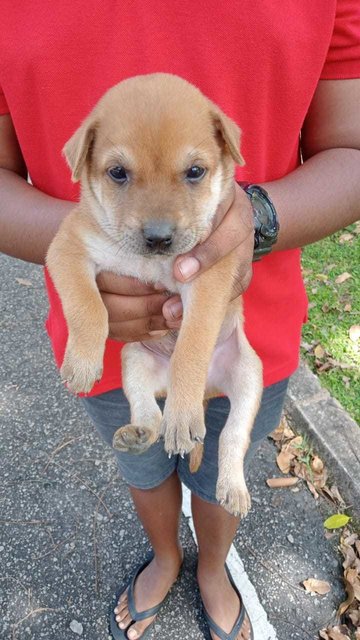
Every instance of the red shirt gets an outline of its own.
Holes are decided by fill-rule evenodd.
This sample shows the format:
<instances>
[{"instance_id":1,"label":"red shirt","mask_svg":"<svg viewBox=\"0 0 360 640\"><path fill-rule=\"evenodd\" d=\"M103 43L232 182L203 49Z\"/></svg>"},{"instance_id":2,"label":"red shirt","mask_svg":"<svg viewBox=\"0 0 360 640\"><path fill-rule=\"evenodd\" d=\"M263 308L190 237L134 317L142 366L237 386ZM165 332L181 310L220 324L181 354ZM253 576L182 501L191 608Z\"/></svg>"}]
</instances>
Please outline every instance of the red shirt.
<instances>
[{"instance_id":1,"label":"red shirt","mask_svg":"<svg viewBox=\"0 0 360 640\"><path fill-rule=\"evenodd\" d=\"M77 200L79 188L71 183L69 170L60 152L64 144L106 90L126 77L159 71L180 75L196 85L238 123L243 131L242 150L247 166L238 170L237 178L250 182L275 181L299 166L299 134L319 79L360 77L360 0L289 0L279 5L272 0L217 1L207 0L172 2L168 0L124 0L120 2L105 0L60 0L56 3L37 0L25 3L3 0L0 24L0 114L10 112L33 185L57 198ZM301 327L306 315L307 302L300 271L300 250L273 253L254 266L254 276L245 297L245 329L250 341L263 360L265 384L271 384L291 374L297 368ZM50 309L47 325L58 365L62 361L67 335L59 299L47 276ZM104 376L91 393L96 394L118 387L120 383L120 344L109 340L106 351Z\"/></svg>"}]
</instances>

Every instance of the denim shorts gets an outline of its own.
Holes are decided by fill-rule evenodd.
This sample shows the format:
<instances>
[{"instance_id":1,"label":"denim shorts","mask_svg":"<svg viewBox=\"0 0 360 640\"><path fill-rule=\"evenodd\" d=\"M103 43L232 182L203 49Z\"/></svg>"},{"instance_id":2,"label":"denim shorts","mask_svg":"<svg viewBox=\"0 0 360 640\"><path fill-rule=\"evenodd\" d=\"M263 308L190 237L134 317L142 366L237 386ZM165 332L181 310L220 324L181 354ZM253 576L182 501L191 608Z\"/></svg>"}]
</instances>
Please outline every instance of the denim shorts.
<instances>
[{"instance_id":1,"label":"denim shorts","mask_svg":"<svg viewBox=\"0 0 360 640\"><path fill-rule=\"evenodd\" d=\"M177 455L169 459L161 440L139 455L114 450L122 477L130 486L144 490L155 488L163 482L176 470L182 482L188 487L190 491L207 502L216 503L216 485L218 474L218 446L219 436L228 416L230 404L226 397L217 397L209 401L206 413L206 433L202 463L197 473L191 473L188 466L189 456L182 458ZM121 388L100 395L81 399L84 407L103 439L111 446L114 433L119 427L128 424L130 420L129 404ZM245 459L245 473L251 459L264 438L279 425L289 379L287 378L264 389L261 403L252 432L250 446ZM162 409L164 402L158 402Z\"/></svg>"}]
</instances>

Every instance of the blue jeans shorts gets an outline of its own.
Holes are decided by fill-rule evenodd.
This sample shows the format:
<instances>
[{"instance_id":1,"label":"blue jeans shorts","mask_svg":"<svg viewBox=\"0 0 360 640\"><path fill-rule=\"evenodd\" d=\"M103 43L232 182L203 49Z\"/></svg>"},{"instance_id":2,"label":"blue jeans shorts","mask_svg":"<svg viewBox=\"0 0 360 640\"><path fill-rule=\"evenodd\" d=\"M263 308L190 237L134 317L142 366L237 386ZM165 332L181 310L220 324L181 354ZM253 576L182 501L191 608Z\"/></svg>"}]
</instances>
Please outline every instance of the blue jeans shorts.
<instances>
[{"instance_id":1,"label":"blue jeans shorts","mask_svg":"<svg viewBox=\"0 0 360 640\"><path fill-rule=\"evenodd\" d=\"M145 490L157 487L169 477L176 470L181 480L190 491L207 502L216 503L216 485L218 474L218 446L219 436L228 416L230 405L227 397L218 397L209 401L206 416L206 431L203 459L199 469L196 473L191 473L188 464L189 455L182 458L177 455L169 459L160 440L143 453L138 455L114 451L122 477L130 486ZM111 446L114 433L118 428L130 422L129 404L121 388L100 395L81 399L84 407L103 439ZM279 425L288 383L288 378L264 389L261 403L252 432L251 443L245 459L245 473L251 459L264 438ZM161 409L164 404L159 402Z\"/></svg>"}]
</instances>

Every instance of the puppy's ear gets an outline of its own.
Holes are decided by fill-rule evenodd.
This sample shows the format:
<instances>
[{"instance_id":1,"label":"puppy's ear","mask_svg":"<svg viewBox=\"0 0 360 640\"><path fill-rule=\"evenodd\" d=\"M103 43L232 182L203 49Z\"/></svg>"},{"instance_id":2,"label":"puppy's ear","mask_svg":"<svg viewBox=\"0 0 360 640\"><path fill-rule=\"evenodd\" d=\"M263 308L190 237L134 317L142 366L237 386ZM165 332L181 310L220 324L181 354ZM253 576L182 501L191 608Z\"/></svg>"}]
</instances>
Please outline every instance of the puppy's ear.
<instances>
[{"instance_id":1,"label":"puppy's ear","mask_svg":"<svg viewBox=\"0 0 360 640\"><path fill-rule=\"evenodd\" d=\"M95 139L96 124L92 118L87 118L66 143L62 151L72 171L72 181L76 182L80 179L82 171L89 156Z\"/></svg>"},{"instance_id":2,"label":"puppy's ear","mask_svg":"<svg viewBox=\"0 0 360 640\"><path fill-rule=\"evenodd\" d=\"M234 121L232 120L217 108L213 112L213 121L217 132L220 137L220 141L224 144L234 160L238 165L243 166L245 163L244 159L240 152L240 145L241 131Z\"/></svg>"}]
</instances>

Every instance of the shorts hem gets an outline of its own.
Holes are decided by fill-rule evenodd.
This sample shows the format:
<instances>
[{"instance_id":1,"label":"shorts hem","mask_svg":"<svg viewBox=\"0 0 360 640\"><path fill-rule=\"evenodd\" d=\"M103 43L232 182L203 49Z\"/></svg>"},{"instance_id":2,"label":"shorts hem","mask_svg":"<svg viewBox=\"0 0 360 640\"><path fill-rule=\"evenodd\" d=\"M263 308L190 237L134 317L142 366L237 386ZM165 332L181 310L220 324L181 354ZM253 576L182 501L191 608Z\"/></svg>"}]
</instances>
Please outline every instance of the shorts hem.
<instances>
[{"instance_id":1,"label":"shorts hem","mask_svg":"<svg viewBox=\"0 0 360 640\"><path fill-rule=\"evenodd\" d=\"M155 482L151 482L140 485L131 481L127 480L122 474L121 470L120 468L120 472L122 476L122 478L126 483L126 484L132 487L133 488L141 490L150 490L156 488L162 484L166 480L176 471L176 468L166 472L160 479Z\"/></svg>"},{"instance_id":2,"label":"shorts hem","mask_svg":"<svg viewBox=\"0 0 360 640\"><path fill-rule=\"evenodd\" d=\"M195 484L190 483L188 479L184 477L182 477L182 475L178 470L178 474L179 478L184 485L188 488L190 492L206 502L220 506L218 502L215 497L211 496L211 497L203 492L202 490L197 488L198 487L193 485Z\"/></svg>"}]
</instances>

